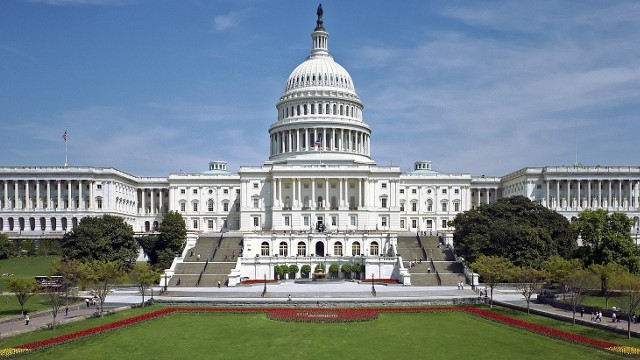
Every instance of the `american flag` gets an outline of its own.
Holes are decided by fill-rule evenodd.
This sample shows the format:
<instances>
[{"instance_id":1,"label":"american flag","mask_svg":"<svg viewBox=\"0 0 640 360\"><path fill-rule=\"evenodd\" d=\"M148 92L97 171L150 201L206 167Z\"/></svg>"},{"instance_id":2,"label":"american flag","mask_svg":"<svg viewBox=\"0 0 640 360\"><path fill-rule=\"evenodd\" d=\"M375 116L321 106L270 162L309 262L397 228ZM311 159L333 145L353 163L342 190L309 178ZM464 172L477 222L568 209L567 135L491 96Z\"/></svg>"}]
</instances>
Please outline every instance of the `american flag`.
<instances>
[{"instance_id":1,"label":"american flag","mask_svg":"<svg viewBox=\"0 0 640 360\"><path fill-rule=\"evenodd\" d=\"M64 142L67 142L67 132L66 129L62 137L62 138Z\"/></svg>"}]
</instances>

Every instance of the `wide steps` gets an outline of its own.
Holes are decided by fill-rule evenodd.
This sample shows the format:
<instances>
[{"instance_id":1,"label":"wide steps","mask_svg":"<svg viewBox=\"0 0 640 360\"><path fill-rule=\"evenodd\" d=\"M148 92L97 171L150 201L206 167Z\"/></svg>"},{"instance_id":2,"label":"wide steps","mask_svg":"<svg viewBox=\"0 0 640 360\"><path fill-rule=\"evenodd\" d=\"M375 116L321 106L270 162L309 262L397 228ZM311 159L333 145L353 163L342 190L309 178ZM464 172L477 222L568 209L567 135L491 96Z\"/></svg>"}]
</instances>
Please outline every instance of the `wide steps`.
<instances>
[{"instance_id":1,"label":"wide steps","mask_svg":"<svg viewBox=\"0 0 640 360\"><path fill-rule=\"evenodd\" d=\"M176 266L175 270L175 274L198 274L199 276L200 272L204 269L205 262L192 262L190 263L177 263Z\"/></svg>"}]
</instances>

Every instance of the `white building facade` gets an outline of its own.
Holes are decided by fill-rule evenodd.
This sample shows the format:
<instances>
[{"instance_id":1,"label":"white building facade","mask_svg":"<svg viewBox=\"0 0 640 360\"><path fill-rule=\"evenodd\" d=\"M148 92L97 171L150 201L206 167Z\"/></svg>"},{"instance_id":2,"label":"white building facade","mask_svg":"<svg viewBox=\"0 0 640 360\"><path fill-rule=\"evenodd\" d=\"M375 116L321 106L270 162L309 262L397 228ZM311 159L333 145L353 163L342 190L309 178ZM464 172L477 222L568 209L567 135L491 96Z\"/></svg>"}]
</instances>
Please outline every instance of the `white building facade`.
<instances>
[{"instance_id":1,"label":"white building facade","mask_svg":"<svg viewBox=\"0 0 640 360\"><path fill-rule=\"evenodd\" d=\"M276 104L277 115L269 130L270 146L268 159L260 166L242 166L237 173L228 172L225 161L212 161L205 172L171 174L166 177L139 177L110 168L84 167L0 167L0 231L12 237L57 237L74 228L82 217L108 214L122 216L138 235L156 231L164 213L170 210L180 212L185 219L191 246L200 235L232 231L243 236L244 248L229 283L233 285L242 279L256 277L259 262L269 263L273 260L317 264L329 261L364 261L376 277L397 279L405 283L410 282L395 249L397 235L404 232L438 234L451 241L450 221L458 214L479 205L493 202L502 197L523 195L570 218L585 209L604 209L623 212L635 220L634 230L638 233L640 210L640 167L560 167L526 168L501 177L472 176L468 174L447 174L433 171L431 161L415 161L413 171L403 172L396 166L378 166L371 156L371 129L365 121L364 108L350 74L330 56L328 45L329 35L319 17L312 35L312 49L307 59L294 69L286 82L285 92Z\"/></svg>"}]
</instances>

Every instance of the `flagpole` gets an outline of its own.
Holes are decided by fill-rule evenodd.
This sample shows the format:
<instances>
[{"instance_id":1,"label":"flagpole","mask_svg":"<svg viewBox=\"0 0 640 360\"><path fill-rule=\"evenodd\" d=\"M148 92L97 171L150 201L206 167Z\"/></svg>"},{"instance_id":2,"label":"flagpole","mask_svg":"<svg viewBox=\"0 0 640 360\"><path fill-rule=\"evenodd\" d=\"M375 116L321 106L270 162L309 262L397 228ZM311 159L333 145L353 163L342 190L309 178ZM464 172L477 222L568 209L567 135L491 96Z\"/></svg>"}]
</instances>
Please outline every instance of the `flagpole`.
<instances>
[{"instance_id":1,"label":"flagpole","mask_svg":"<svg viewBox=\"0 0 640 360\"><path fill-rule=\"evenodd\" d=\"M67 167L68 165L68 149L67 142L65 139L65 162L64 166Z\"/></svg>"}]
</instances>

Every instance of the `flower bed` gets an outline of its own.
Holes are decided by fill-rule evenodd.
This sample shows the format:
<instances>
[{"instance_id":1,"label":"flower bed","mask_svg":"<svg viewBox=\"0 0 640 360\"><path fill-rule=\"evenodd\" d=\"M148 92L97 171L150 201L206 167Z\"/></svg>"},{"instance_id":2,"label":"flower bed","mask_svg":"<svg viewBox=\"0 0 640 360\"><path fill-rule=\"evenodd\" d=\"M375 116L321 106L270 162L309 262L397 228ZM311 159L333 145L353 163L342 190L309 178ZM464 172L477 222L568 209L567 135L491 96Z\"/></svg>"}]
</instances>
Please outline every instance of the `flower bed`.
<instances>
[{"instance_id":1,"label":"flower bed","mask_svg":"<svg viewBox=\"0 0 640 360\"><path fill-rule=\"evenodd\" d=\"M377 278L373 279L369 278L370 279L362 279L361 282L368 282L368 283L372 282L377 283L394 284L398 283L398 281L394 279L386 278Z\"/></svg>"},{"instance_id":2,"label":"flower bed","mask_svg":"<svg viewBox=\"0 0 640 360\"><path fill-rule=\"evenodd\" d=\"M353 322L374 320L383 312L393 313L434 312L464 311L470 314L511 326L526 330L557 339L601 349L623 355L629 356L640 355L640 348L619 345L604 341L593 339L580 335L550 328L540 325L512 318L483 309L470 306L444 306L442 307L405 307L371 308L241 308L175 307L167 308L134 317L52 338L0 350L0 357L5 358L13 357L28 353L33 350L45 348L93 335L99 334L126 326L162 316L176 312L189 313L265 313L269 319L282 321L305 322Z\"/></svg>"}]
</instances>

